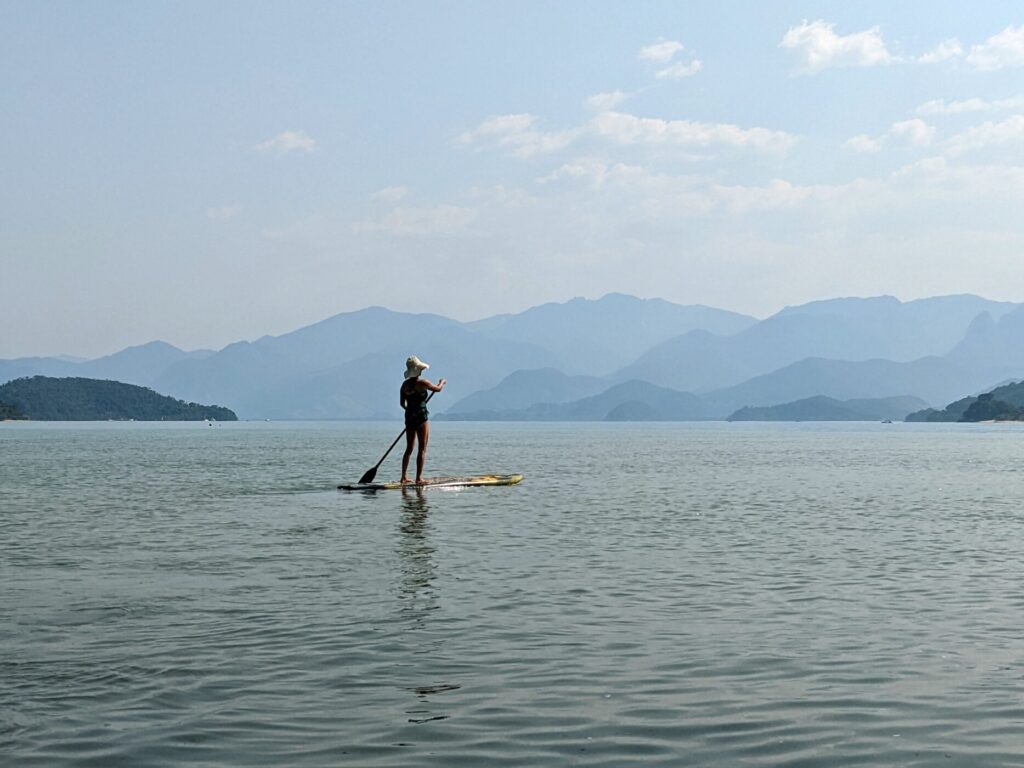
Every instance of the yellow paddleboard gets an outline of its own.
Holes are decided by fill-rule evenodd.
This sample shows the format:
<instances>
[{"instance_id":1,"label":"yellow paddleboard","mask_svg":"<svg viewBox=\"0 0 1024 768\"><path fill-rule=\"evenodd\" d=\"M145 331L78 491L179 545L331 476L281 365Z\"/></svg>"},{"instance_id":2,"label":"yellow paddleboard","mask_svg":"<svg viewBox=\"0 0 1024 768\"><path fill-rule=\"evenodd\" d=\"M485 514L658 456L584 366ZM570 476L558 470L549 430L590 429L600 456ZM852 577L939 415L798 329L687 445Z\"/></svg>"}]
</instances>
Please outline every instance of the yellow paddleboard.
<instances>
[{"instance_id":1,"label":"yellow paddleboard","mask_svg":"<svg viewBox=\"0 0 1024 768\"><path fill-rule=\"evenodd\" d=\"M394 490L404 488L414 489L437 488L455 488L485 486L502 486L518 484L523 480L523 474L492 474L486 475L463 477L441 477L425 478L421 484L402 484L398 482L383 482L344 484L337 486L339 490L358 491Z\"/></svg>"}]
</instances>

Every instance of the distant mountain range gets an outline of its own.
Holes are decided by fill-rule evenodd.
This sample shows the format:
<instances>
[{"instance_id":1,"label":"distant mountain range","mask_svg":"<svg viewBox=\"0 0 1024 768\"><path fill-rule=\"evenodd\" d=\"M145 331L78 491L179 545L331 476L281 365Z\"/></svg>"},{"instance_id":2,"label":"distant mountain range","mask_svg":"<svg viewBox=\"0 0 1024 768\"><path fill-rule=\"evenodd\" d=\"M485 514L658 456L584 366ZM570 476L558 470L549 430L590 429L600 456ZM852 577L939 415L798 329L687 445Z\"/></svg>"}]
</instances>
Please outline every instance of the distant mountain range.
<instances>
[{"instance_id":1,"label":"distant mountain range","mask_svg":"<svg viewBox=\"0 0 1024 768\"><path fill-rule=\"evenodd\" d=\"M817 396L789 403L757 408L745 407L728 417L727 421L884 421L903 420L907 414L920 408L922 401L914 397L898 397L867 399L853 399L842 401L822 396Z\"/></svg>"},{"instance_id":2,"label":"distant mountain range","mask_svg":"<svg viewBox=\"0 0 1024 768\"><path fill-rule=\"evenodd\" d=\"M185 352L163 341L155 341L139 346L129 347L117 353L92 360L81 360L65 357L34 357L0 360L0 384L15 378L39 375L55 377L74 377L108 379L146 386L152 383L154 376L180 361L214 356L215 352L208 350Z\"/></svg>"},{"instance_id":3,"label":"distant mountain range","mask_svg":"<svg viewBox=\"0 0 1024 768\"><path fill-rule=\"evenodd\" d=\"M764 320L718 309L612 294L597 300L575 299L465 323L437 315L399 313L378 306L341 314L284 335L234 343L220 350L183 351L163 342L153 342L98 359L26 358L0 361L0 382L35 375L111 379L144 386L185 401L223 403L244 418L303 419L399 419L397 392L406 357L414 353L432 364L430 375L447 377L449 385L433 404L434 417L460 419L722 419L745 407L770 407L819 396L838 400L912 397L936 407L1024 374L1024 306L964 294L903 302L891 297L831 299L787 308Z\"/></svg>"}]
</instances>

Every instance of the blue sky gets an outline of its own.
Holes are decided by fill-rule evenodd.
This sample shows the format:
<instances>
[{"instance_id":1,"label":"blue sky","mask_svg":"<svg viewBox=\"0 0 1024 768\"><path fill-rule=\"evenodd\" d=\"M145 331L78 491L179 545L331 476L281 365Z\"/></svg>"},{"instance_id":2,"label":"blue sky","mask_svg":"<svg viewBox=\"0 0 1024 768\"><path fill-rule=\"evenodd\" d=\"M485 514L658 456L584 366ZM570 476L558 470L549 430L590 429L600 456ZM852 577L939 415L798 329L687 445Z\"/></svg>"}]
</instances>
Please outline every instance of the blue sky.
<instances>
[{"instance_id":1,"label":"blue sky","mask_svg":"<svg viewBox=\"0 0 1024 768\"><path fill-rule=\"evenodd\" d=\"M0 168L1 357L61 353L91 357L159 338L190 349L281 333L335 314L373 305L468 319L612 291L715 306L765 316L787 305L833 296L893 294L902 299L969 291L995 299L1024 301L1024 7L1017 3L742 2L706 3L13 2L0 0Z\"/></svg>"}]
</instances>

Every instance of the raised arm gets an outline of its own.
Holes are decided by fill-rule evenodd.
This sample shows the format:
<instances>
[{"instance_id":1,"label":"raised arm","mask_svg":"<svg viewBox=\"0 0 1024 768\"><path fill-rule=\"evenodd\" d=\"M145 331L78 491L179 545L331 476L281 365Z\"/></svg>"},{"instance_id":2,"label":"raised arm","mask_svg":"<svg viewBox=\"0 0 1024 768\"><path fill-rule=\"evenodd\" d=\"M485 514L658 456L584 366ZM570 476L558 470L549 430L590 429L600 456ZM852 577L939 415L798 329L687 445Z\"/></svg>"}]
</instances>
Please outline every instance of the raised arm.
<instances>
[{"instance_id":1,"label":"raised arm","mask_svg":"<svg viewBox=\"0 0 1024 768\"><path fill-rule=\"evenodd\" d=\"M421 379L421 382L426 389L433 392L440 392L444 387L446 383L446 379L441 378L436 385L429 381L425 379Z\"/></svg>"}]
</instances>

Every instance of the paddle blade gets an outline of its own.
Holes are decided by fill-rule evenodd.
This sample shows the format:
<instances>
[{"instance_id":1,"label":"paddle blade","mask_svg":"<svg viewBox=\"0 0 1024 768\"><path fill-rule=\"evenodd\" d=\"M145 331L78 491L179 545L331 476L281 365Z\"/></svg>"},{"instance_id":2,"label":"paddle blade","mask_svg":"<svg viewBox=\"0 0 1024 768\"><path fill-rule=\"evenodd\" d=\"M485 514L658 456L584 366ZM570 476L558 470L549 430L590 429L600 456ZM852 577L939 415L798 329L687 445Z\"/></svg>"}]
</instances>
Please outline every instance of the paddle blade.
<instances>
[{"instance_id":1,"label":"paddle blade","mask_svg":"<svg viewBox=\"0 0 1024 768\"><path fill-rule=\"evenodd\" d=\"M361 476L358 482L359 484L363 484L372 483L376 475L377 467L373 467Z\"/></svg>"}]
</instances>

